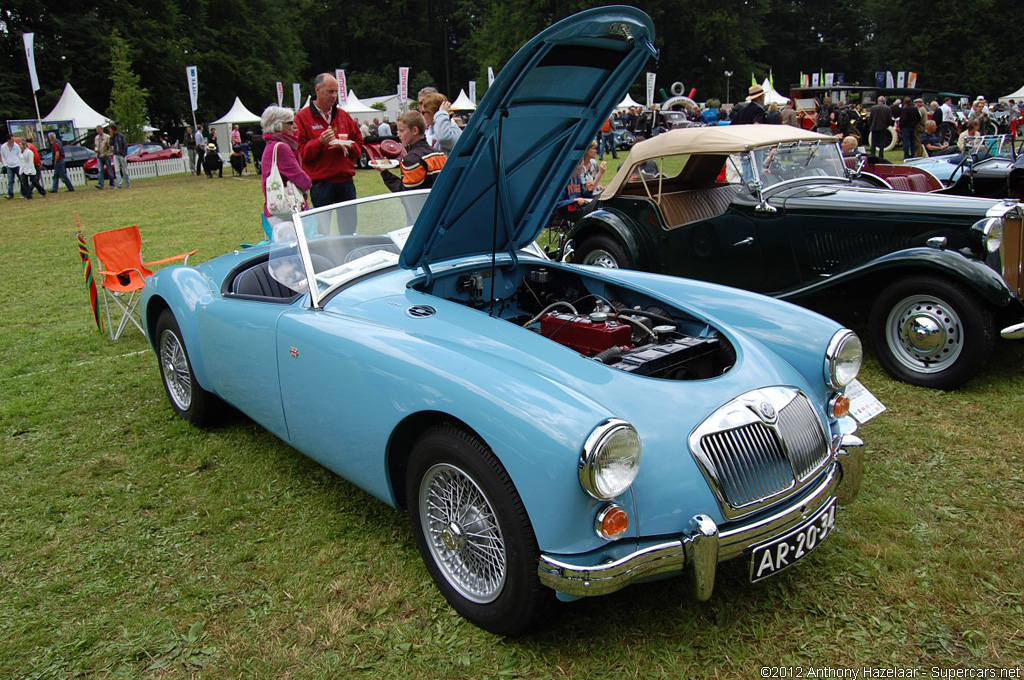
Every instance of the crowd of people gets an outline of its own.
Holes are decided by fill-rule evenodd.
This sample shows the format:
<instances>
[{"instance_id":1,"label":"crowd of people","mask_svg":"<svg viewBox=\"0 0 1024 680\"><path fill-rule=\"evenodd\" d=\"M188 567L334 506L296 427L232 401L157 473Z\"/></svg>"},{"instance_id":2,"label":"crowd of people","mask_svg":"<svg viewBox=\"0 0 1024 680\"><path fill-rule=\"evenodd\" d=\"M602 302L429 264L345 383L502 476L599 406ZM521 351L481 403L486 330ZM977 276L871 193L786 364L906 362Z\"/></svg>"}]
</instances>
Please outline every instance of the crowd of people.
<instances>
[{"instance_id":1,"label":"crowd of people","mask_svg":"<svg viewBox=\"0 0 1024 680\"><path fill-rule=\"evenodd\" d=\"M354 174L367 140L397 137L406 149L395 174L385 167L378 168L384 184L391 192L432 187L462 131L447 98L433 87L422 88L417 97L417 109L402 114L394 123L381 117L359 123L338 105L338 81L330 73L321 73L314 81L315 99L298 111L270 105L261 116L262 135L231 126L229 164L236 175L242 175L250 163L261 176L265 200L267 176L275 163L283 179L299 188L310 206L318 207L356 198ZM943 102L897 97L891 104L881 95L871 107L823 97L812 111L798 111L794 100L766 105L763 87L754 83L744 102L724 106L713 100L702 108L693 102L678 107L687 120L700 124L774 124L808 128L840 138L844 154L853 155L861 143L873 156L883 157L889 129L898 125L905 160L920 156L964 152L970 138L988 131L993 112L982 96L977 99L966 114L956 110L948 96ZM636 105L611 114L575 169L555 212L574 222L600 191L606 152L617 158L616 129L630 130L642 138L662 133L657 113ZM10 200L17 184L25 199L48 194L41 182L42 162L31 135L20 139L12 135L0 147ZM102 190L108 177L112 188L130 188L126 140L116 124L98 126L91 145L97 156L97 188ZM184 147L188 171L208 178L223 177L224 165L216 129L199 123L194 130L188 125L178 146ZM56 134L48 133L53 171L51 192L57 192L61 182L74 191L66 170L63 144ZM938 131L944 121L958 121L959 136L954 144L944 142ZM1010 131L1016 135L1024 104L1011 101L1008 107ZM264 201L264 217L269 221L281 219L270 214ZM166 146L166 136L156 139Z\"/></svg>"},{"instance_id":2,"label":"crowd of people","mask_svg":"<svg viewBox=\"0 0 1024 680\"><path fill-rule=\"evenodd\" d=\"M363 156L365 140L372 132L377 137L390 137L392 133L388 120L373 119L374 129L368 123L358 124L338 103L338 82L332 74L322 72L314 81L315 97L308 106L296 112L284 107L268 106L261 116L263 148L260 163L264 199L263 212L267 233L272 235L274 226L289 219L289 214L273 214L268 201L267 182L275 168L285 183L293 185L303 193L308 206L319 207L357 198L353 179L358 161ZM434 87L427 87L418 92L417 109L401 114L396 122L398 138L406 150L398 164L399 176L385 166L379 168L381 179L388 190L397 191L430 188L440 173L462 130L452 119L450 101Z\"/></svg>"}]
</instances>

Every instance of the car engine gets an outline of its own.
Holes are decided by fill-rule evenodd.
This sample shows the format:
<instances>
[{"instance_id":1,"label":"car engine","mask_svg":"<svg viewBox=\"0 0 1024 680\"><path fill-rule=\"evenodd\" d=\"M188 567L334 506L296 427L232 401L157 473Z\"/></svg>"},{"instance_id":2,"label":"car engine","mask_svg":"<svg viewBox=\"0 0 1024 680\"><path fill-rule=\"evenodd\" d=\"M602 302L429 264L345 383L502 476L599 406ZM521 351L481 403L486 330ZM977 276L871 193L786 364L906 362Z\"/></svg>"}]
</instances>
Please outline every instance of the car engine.
<instances>
[{"instance_id":1,"label":"car engine","mask_svg":"<svg viewBox=\"0 0 1024 680\"><path fill-rule=\"evenodd\" d=\"M606 365L632 374L667 380L695 380L712 378L728 371L736 361L735 349L717 330L677 310L667 310L651 299L630 289L587 277L573 271L543 267L519 267L494 271L477 271L456 277L453 290L448 290L442 297L488 311ZM436 288L443 289L451 286L436 280Z\"/></svg>"}]
</instances>

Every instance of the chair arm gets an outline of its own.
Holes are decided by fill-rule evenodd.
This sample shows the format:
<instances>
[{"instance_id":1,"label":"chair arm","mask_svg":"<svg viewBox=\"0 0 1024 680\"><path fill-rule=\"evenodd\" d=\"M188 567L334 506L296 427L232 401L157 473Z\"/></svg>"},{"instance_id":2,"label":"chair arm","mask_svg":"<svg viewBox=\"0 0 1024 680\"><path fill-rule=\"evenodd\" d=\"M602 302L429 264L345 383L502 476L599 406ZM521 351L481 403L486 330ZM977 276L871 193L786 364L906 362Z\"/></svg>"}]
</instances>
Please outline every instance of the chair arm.
<instances>
[{"instance_id":1,"label":"chair arm","mask_svg":"<svg viewBox=\"0 0 1024 680\"><path fill-rule=\"evenodd\" d=\"M192 255L198 252L198 249L193 249L192 251L182 254L157 260L143 263L147 268L151 265L157 265L179 260L183 260L183 264L187 265L188 258Z\"/></svg>"},{"instance_id":2,"label":"chair arm","mask_svg":"<svg viewBox=\"0 0 1024 680\"><path fill-rule=\"evenodd\" d=\"M104 270L97 270L96 274L107 276L119 276L132 271L139 273L140 277L145 278L145 274L139 269L135 267L130 267L120 270L116 271Z\"/></svg>"}]
</instances>

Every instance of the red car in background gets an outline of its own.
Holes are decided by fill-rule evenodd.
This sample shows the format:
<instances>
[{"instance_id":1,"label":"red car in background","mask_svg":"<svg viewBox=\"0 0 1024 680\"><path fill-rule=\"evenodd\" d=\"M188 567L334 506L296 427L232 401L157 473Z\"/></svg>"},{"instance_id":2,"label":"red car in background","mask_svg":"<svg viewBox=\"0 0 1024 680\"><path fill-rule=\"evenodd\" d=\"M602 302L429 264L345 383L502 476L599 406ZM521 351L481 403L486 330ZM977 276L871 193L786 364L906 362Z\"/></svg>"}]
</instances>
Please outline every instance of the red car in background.
<instances>
[{"instance_id":1,"label":"red car in background","mask_svg":"<svg viewBox=\"0 0 1024 680\"><path fill-rule=\"evenodd\" d=\"M180 149L163 147L159 144L152 143L134 144L128 146L126 160L130 163L164 160L183 157ZM93 180L98 179L97 158L93 157L84 163L83 167L86 177ZM106 178L113 179L112 171L108 170L106 174Z\"/></svg>"}]
</instances>

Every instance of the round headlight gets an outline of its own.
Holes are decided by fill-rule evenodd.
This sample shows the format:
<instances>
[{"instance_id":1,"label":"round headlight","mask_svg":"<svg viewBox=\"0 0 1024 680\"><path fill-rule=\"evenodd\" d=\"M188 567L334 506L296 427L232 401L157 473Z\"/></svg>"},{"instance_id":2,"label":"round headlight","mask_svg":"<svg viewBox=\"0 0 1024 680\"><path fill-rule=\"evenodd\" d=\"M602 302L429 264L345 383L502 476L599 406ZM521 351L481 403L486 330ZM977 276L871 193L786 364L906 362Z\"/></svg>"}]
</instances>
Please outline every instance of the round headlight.
<instances>
[{"instance_id":1,"label":"round headlight","mask_svg":"<svg viewBox=\"0 0 1024 680\"><path fill-rule=\"evenodd\" d=\"M1002 243L1004 231L1004 224L1002 219L998 218L989 218L984 226L983 233L984 237L983 240L987 253L993 253L998 252Z\"/></svg>"},{"instance_id":2,"label":"round headlight","mask_svg":"<svg viewBox=\"0 0 1024 680\"><path fill-rule=\"evenodd\" d=\"M610 500L624 493L634 481L639 470L641 455L641 442L635 429L625 421L614 419L602 424L593 431L584 444L579 463L579 481L584 490L594 498L600 500Z\"/></svg>"},{"instance_id":3,"label":"round headlight","mask_svg":"<svg viewBox=\"0 0 1024 680\"><path fill-rule=\"evenodd\" d=\"M825 379L830 386L837 389L844 387L852 382L857 377L863 361L863 351L861 341L855 333L847 329L843 329L833 336L826 351L825 374Z\"/></svg>"}]
</instances>

